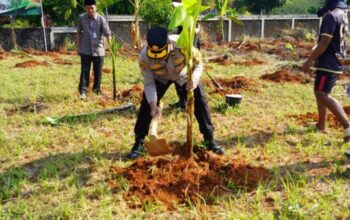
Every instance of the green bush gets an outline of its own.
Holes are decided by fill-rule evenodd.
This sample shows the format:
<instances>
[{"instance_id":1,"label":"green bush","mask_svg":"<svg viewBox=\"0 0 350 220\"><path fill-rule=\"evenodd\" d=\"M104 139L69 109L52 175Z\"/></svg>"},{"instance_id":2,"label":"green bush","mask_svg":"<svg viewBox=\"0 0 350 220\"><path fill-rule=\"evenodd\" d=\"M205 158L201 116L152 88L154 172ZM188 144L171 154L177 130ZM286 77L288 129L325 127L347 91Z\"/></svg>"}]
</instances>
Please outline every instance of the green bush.
<instances>
[{"instance_id":1,"label":"green bush","mask_svg":"<svg viewBox=\"0 0 350 220\"><path fill-rule=\"evenodd\" d=\"M170 19L173 13L174 9L173 5L171 0L146 0L148 1L143 1L140 7L140 15L142 19L150 25L153 26L158 26L167 27L170 22Z\"/></svg>"},{"instance_id":2,"label":"green bush","mask_svg":"<svg viewBox=\"0 0 350 220\"><path fill-rule=\"evenodd\" d=\"M76 50L76 46L75 42L70 39L69 37L65 37L64 40L63 44L63 48L64 48L69 51L74 51Z\"/></svg>"},{"instance_id":3,"label":"green bush","mask_svg":"<svg viewBox=\"0 0 350 220\"><path fill-rule=\"evenodd\" d=\"M316 14L317 10L324 4L323 0L287 0L285 4L282 6L273 10L273 14Z\"/></svg>"}]
</instances>

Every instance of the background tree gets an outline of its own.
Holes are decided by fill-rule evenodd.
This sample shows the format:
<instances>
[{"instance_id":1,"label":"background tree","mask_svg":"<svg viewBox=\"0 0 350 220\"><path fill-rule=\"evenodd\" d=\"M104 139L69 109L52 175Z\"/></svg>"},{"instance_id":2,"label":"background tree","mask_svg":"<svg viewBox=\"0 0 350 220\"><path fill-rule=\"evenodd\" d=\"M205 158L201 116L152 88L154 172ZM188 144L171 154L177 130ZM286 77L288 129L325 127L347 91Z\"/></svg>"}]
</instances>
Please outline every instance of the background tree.
<instances>
[{"instance_id":1,"label":"background tree","mask_svg":"<svg viewBox=\"0 0 350 220\"><path fill-rule=\"evenodd\" d=\"M134 8L132 4L131 5L130 0L121 0L116 3L108 7L108 10L109 14L122 15L132 15L134 12Z\"/></svg>"},{"instance_id":2,"label":"background tree","mask_svg":"<svg viewBox=\"0 0 350 220\"><path fill-rule=\"evenodd\" d=\"M173 13L174 9L173 5L171 0L145 0L147 1L143 1L140 7L140 11L139 12L142 19L151 26L161 26L166 28L170 22L170 19Z\"/></svg>"},{"instance_id":3,"label":"background tree","mask_svg":"<svg viewBox=\"0 0 350 220\"><path fill-rule=\"evenodd\" d=\"M115 4L121 0L98 0L96 1L97 9L99 12L100 13L106 15L108 18L108 7L114 4Z\"/></svg>"},{"instance_id":4,"label":"background tree","mask_svg":"<svg viewBox=\"0 0 350 220\"><path fill-rule=\"evenodd\" d=\"M325 0L286 0L285 4L280 7L273 9L273 14L316 14L316 13L323 4Z\"/></svg>"},{"instance_id":5,"label":"background tree","mask_svg":"<svg viewBox=\"0 0 350 220\"><path fill-rule=\"evenodd\" d=\"M271 14L272 10L277 7L281 6L287 1L285 0L241 0L243 1L239 1L239 5L244 6L246 6L249 11L255 14L262 14L260 13L267 14Z\"/></svg>"},{"instance_id":6,"label":"background tree","mask_svg":"<svg viewBox=\"0 0 350 220\"><path fill-rule=\"evenodd\" d=\"M211 13L207 15L202 19L204 20L208 20L206 19L212 18L216 16L219 18L219 22L217 28L217 40L220 45L224 39L224 20L226 17L232 20L236 23L240 25L242 25L242 23L241 21L237 19L235 10L233 9L228 9L228 7L227 6L229 1L227 0L215 0L214 3L215 3L215 7L217 14L215 13Z\"/></svg>"},{"instance_id":7,"label":"background tree","mask_svg":"<svg viewBox=\"0 0 350 220\"><path fill-rule=\"evenodd\" d=\"M48 1L43 1L43 7L44 13L52 15L51 16L53 21L53 25L56 26L76 26L77 20L79 15L84 12L84 0L52 0Z\"/></svg>"},{"instance_id":8,"label":"background tree","mask_svg":"<svg viewBox=\"0 0 350 220\"><path fill-rule=\"evenodd\" d=\"M129 2L133 5L134 11L134 22L132 23L131 30L131 34L134 48L139 49L141 49L142 45L142 43L140 37L140 28L139 24L140 10L140 6L144 0L129 0Z\"/></svg>"}]
</instances>

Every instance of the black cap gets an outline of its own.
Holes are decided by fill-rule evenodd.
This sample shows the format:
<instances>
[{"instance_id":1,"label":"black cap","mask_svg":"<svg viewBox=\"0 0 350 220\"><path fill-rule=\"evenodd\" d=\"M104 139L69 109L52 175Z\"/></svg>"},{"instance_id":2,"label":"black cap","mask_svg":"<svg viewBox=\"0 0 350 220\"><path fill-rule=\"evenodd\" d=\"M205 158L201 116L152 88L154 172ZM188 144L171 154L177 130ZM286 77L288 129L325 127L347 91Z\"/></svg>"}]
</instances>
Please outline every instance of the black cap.
<instances>
[{"instance_id":1,"label":"black cap","mask_svg":"<svg viewBox=\"0 0 350 220\"><path fill-rule=\"evenodd\" d=\"M94 0L85 0L85 6L87 6L96 5L96 1Z\"/></svg>"},{"instance_id":2,"label":"black cap","mask_svg":"<svg viewBox=\"0 0 350 220\"><path fill-rule=\"evenodd\" d=\"M167 48L168 42L168 34L167 29L166 29L162 27L155 27L148 30L147 35L147 45L148 49L147 50L147 55L152 58L159 59L160 59L167 55L168 47Z\"/></svg>"},{"instance_id":3,"label":"black cap","mask_svg":"<svg viewBox=\"0 0 350 220\"><path fill-rule=\"evenodd\" d=\"M336 8L345 9L347 8L347 6L344 1L345 0L327 0L325 3L324 7L321 8L317 13L318 16L321 17L327 12Z\"/></svg>"}]
</instances>

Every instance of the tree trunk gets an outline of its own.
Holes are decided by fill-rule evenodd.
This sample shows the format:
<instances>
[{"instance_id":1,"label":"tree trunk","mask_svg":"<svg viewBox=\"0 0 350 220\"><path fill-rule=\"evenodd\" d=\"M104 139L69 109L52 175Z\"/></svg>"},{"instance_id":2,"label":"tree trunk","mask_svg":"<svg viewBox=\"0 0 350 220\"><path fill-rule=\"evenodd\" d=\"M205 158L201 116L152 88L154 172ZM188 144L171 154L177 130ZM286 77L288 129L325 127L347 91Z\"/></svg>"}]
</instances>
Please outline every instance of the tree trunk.
<instances>
[{"instance_id":1,"label":"tree trunk","mask_svg":"<svg viewBox=\"0 0 350 220\"><path fill-rule=\"evenodd\" d=\"M135 8L133 9L135 10L134 17L134 21L132 25L132 32L133 44L136 49L140 50L142 46L141 44L140 35L139 17L139 14L140 0L135 0L134 5Z\"/></svg>"},{"instance_id":2,"label":"tree trunk","mask_svg":"<svg viewBox=\"0 0 350 220\"><path fill-rule=\"evenodd\" d=\"M219 18L219 22L217 30L217 40L220 45L224 40L224 19L221 15Z\"/></svg>"},{"instance_id":3,"label":"tree trunk","mask_svg":"<svg viewBox=\"0 0 350 220\"><path fill-rule=\"evenodd\" d=\"M188 91L187 94L187 134L186 151L186 155L185 155L189 160L192 156L193 148L193 125L194 105L194 95L193 91ZM192 60L192 49L190 53L186 57L187 69L187 82L191 82L192 80L192 64L191 66Z\"/></svg>"},{"instance_id":4,"label":"tree trunk","mask_svg":"<svg viewBox=\"0 0 350 220\"><path fill-rule=\"evenodd\" d=\"M16 49L17 47L16 36L14 28L14 18L11 18L11 35L13 47L13 49Z\"/></svg>"}]
</instances>

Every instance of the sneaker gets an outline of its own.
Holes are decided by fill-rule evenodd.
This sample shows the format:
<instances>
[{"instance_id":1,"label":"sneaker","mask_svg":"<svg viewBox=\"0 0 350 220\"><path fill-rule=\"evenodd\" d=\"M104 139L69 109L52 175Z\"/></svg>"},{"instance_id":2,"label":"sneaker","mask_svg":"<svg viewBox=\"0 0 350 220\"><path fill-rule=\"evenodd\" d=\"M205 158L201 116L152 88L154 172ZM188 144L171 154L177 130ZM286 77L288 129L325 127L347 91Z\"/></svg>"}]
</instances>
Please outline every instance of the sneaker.
<instances>
[{"instance_id":1,"label":"sneaker","mask_svg":"<svg viewBox=\"0 0 350 220\"><path fill-rule=\"evenodd\" d=\"M210 141L205 141L205 145L207 149L208 150L214 152L215 154L222 155L224 154L224 150L213 140L208 140Z\"/></svg>"},{"instance_id":2,"label":"sneaker","mask_svg":"<svg viewBox=\"0 0 350 220\"><path fill-rule=\"evenodd\" d=\"M82 100L85 100L87 96L85 95L87 94L83 93L78 97Z\"/></svg>"},{"instance_id":3,"label":"sneaker","mask_svg":"<svg viewBox=\"0 0 350 220\"><path fill-rule=\"evenodd\" d=\"M130 160L134 160L142 156L142 155L144 151L144 141L143 139L139 139L138 141L137 139L133 146L131 151L127 156L128 159Z\"/></svg>"}]
</instances>

